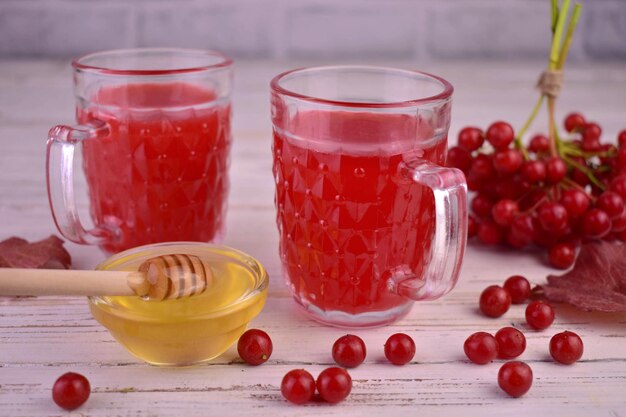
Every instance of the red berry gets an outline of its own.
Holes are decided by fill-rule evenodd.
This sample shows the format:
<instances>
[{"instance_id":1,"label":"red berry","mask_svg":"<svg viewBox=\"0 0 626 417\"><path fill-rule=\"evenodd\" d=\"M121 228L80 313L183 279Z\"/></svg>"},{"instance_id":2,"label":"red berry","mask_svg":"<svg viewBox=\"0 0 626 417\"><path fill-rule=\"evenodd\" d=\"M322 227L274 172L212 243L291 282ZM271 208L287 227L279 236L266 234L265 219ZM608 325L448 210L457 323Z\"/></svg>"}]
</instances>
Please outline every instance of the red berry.
<instances>
[{"instance_id":1,"label":"red berry","mask_svg":"<svg viewBox=\"0 0 626 417\"><path fill-rule=\"evenodd\" d=\"M498 383L501 389L511 396L516 398L525 394L531 388L533 377L532 369L526 363L519 361L512 361L503 364L498 373Z\"/></svg>"},{"instance_id":2,"label":"red berry","mask_svg":"<svg viewBox=\"0 0 626 417\"><path fill-rule=\"evenodd\" d=\"M365 361L366 354L366 347L364 342L360 337L349 334L344 336L343 336L336 340L332 348L332 356L336 363L342 367L351 368L356 367Z\"/></svg>"},{"instance_id":3,"label":"red berry","mask_svg":"<svg viewBox=\"0 0 626 417\"><path fill-rule=\"evenodd\" d=\"M554 320L555 315L551 305L546 302L542 301L532 301L527 307L525 313L526 320L530 327L537 330L541 330L545 329L551 325Z\"/></svg>"},{"instance_id":4,"label":"red berry","mask_svg":"<svg viewBox=\"0 0 626 417\"><path fill-rule=\"evenodd\" d=\"M548 253L548 258L549 262L553 267L561 269L566 269L572 266L575 260L576 254L576 249L574 244L568 243L560 243L551 247Z\"/></svg>"},{"instance_id":5,"label":"red berry","mask_svg":"<svg viewBox=\"0 0 626 417\"><path fill-rule=\"evenodd\" d=\"M474 151L479 149L482 145L484 141L484 138L482 130L476 127L465 127L459 132L458 139L458 145L470 151Z\"/></svg>"},{"instance_id":6,"label":"red berry","mask_svg":"<svg viewBox=\"0 0 626 417\"><path fill-rule=\"evenodd\" d=\"M449 149L448 151L446 163L447 166L457 168L466 173L468 172L472 164L472 157L469 151L466 149L457 146Z\"/></svg>"},{"instance_id":7,"label":"red berry","mask_svg":"<svg viewBox=\"0 0 626 417\"><path fill-rule=\"evenodd\" d=\"M508 199L504 199L499 201L493 206L491 211L493 219L498 225L503 226L509 226L512 222L519 210L518 205L515 201Z\"/></svg>"},{"instance_id":8,"label":"red berry","mask_svg":"<svg viewBox=\"0 0 626 417\"><path fill-rule=\"evenodd\" d=\"M273 350L272 341L267 333L258 329L251 329L243 333L238 342L237 347L239 355L245 362L251 365L259 365L267 361L271 355Z\"/></svg>"},{"instance_id":9,"label":"red berry","mask_svg":"<svg viewBox=\"0 0 626 417\"><path fill-rule=\"evenodd\" d=\"M610 190L615 192L621 196L622 198L626 200L626 175L619 175L612 180L609 187Z\"/></svg>"},{"instance_id":10,"label":"red berry","mask_svg":"<svg viewBox=\"0 0 626 417\"><path fill-rule=\"evenodd\" d=\"M522 354L526 347L526 339L523 333L517 329L512 327L504 327L497 332L495 336L498 346L498 358L505 359L512 359Z\"/></svg>"},{"instance_id":11,"label":"red berry","mask_svg":"<svg viewBox=\"0 0 626 417\"><path fill-rule=\"evenodd\" d=\"M535 160L531 160L525 162L522 166L521 170L521 174L524 179L530 183L533 184L540 182L544 180L546 176L546 167L542 161Z\"/></svg>"},{"instance_id":12,"label":"red berry","mask_svg":"<svg viewBox=\"0 0 626 417\"><path fill-rule=\"evenodd\" d=\"M618 164L622 167L626 165L626 146L621 146L617 152L617 156L616 159Z\"/></svg>"},{"instance_id":13,"label":"red berry","mask_svg":"<svg viewBox=\"0 0 626 417\"><path fill-rule=\"evenodd\" d=\"M611 224L612 226L611 231L614 232L621 232L626 230L626 211L625 209L621 216L611 220Z\"/></svg>"},{"instance_id":14,"label":"red berry","mask_svg":"<svg viewBox=\"0 0 626 417\"><path fill-rule=\"evenodd\" d=\"M524 277L519 275L515 275L510 277L504 282L503 287L509 294L511 298L511 302L514 304L520 304L526 301L530 295L531 291L530 282Z\"/></svg>"},{"instance_id":15,"label":"red berry","mask_svg":"<svg viewBox=\"0 0 626 417\"><path fill-rule=\"evenodd\" d=\"M586 212L590 205L590 199L586 193L577 189L568 189L563 191L560 202L566 210L570 218L576 218L580 216Z\"/></svg>"},{"instance_id":16,"label":"red berry","mask_svg":"<svg viewBox=\"0 0 626 417\"><path fill-rule=\"evenodd\" d=\"M488 287L481 293L479 301L479 307L482 313L489 317L493 317L494 318L502 316L509 308L511 304L511 295L503 288L497 285L493 285Z\"/></svg>"},{"instance_id":17,"label":"red berry","mask_svg":"<svg viewBox=\"0 0 626 417\"><path fill-rule=\"evenodd\" d=\"M550 341L550 353L554 360L563 364L571 364L579 360L582 356L584 347L582 340L576 333L568 331L564 331L553 336Z\"/></svg>"},{"instance_id":18,"label":"red berry","mask_svg":"<svg viewBox=\"0 0 626 417\"><path fill-rule=\"evenodd\" d=\"M491 200L483 194L478 194L471 200L471 207L473 211L476 215L480 217L484 217L488 216L491 212L493 204Z\"/></svg>"},{"instance_id":19,"label":"red berry","mask_svg":"<svg viewBox=\"0 0 626 417\"><path fill-rule=\"evenodd\" d=\"M338 403L345 399L351 391L352 385L352 380L349 374L345 369L337 367L330 367L321 372L317 379L316 383L317 389L320 395L326 402L333 403Z\"/></svg>"},{"instance_id":20,"label":"red berry","mask_svg":"<svg viewBox=\"0 0 626 417\"><path fill-rule=\"evenodd\" d=\"M586 122L584 117L581 113L572 112L565 117L564 122L564 127L567 132L571 132L578 131L582 130L585 126Z\"/></svg>"},{"instance_id":21,"label":"red berry","mask_svg":"<svg viewBox=\"0 0 626 417\"><path fill-rule=\"evenodd\" d=\"M582 217L582 233L584 237L595 239L599 239L607 235L611 229L611 221L608 215L603 210L597 209L590 209Z\"/></svg>"},{"instance_id":22,"label":"red berry","mask_svg":"<svg viewBox=\"0 0 626 417\"><path fill-rule=\"evenodd\" d=\"M414 340L409 336L403 333L396 333L389 337L384 346L384 352L387 359L394 365L403 365L411 361L415 354L416 350L416 346Z\"/></svg>"},{"instance_id":23,"label":"red berry","mask_svg":"<svg viewBox=\"0 0 626 417\"><path fill-rule=\"evenodd\" d=\"M545 162L546 174L545 178L547 182L551 184L555 184L561 181L566 176L567 170L567 166L563 160L557 157L554 157L549 159Z\"/></svg>"},{"instance_id":24,"label":"red berry","mask_svg":"<svg viewBox=\"0 0 626 417\"><path fill-rule=\"evenodd\" d=\"M538 219L543 229L549 232L559 231L565 229L568 224L568 214L566 209L561 204L554 202L548 202L541 205L538 210Z\"/></svg>"},{"instance_id":25,"label":"red berry","mask_svg":"<svg viewBox=\"0 0 626 417\"><path fill-rule=\"evenodd\" d=\"M472 215L468 215L468 223L467 228L468 234L468 238L475 237L478 232L479 224L475 217Z\"/></svg>"},{"instance_id":26,"label":"red berry","mask_svg":"<svg viewBox=\"0 0 626 417\"><path fill-rule=\"evenodd\" d=\"M596 207L602 210L612 219L621 216L624 210L624 201L620 195L615 192L609 191L604 191L598 198L596 202Z\"/></svg>"},{"instance_id":27,"label":"red berry","mask_svg":"<svg viewBox=\"0 0 626 417\"><path fill-rule=\"evenodd\" d=\"M285 399L295 404L303 404L311 400L314 395L316 387L316 383L312 375L304 369L295 369L288 372L283 378L281 384L281 393Z\"/></svg>"},{"instance_id":28,"label":"red berry","mask_svg":"<svg viewBox=\"0 0 626 417\"><path fill-rule=\"evenodd\" d=\"M481 222L479 226L477 236L480 242L487 245L496 245L502 242L504 236L502 231L498 225L493 222L489 220L484 220L486 221Z\"/></svg>"},{"instance_id":29,"label":"red berry","mask_svg":"<svg viewBox=\"0 0 626 417\"><path fill-rule=\"evenodd\" d=\"M585 141L590 142L595 141L599 141L602 131L601 127L595 122L591 122L586 124L582 132L583 144Z\"/></svg>"},{"instance_id":30,"label":"red berry","mask_svg":"<svg viewBox=\"0 0 626 417\"><path fill-rule=\"evenodd\" d=\"M486 332L476 332L469 336L464 343L464 351L466 355L473 363L480 364L485 364L490 362L495 359L498 353L498 345L494 336Z\"/></svg>"},{"instance_id":31,"label":"red berry","mask_svg":"<svg viewBox=\"0 0 626 417\"><path fill-rule=\"evenodd\" d=\"M538 135L534 135L530 141L528 149L532 152L536 153L547 152L549 149L549 140L546 136L541 134L536 134Z\"/></svg>"},{"instance_id":32,"label":"red berry","mask_svg":"<svg viewBox=\"0 0 626 417\"><path fill-rule=\"evenodd\" d=\"M90 395L91 389L89 382L83 375L77 373L69 372L59 377L55 382L52 389L52 397L55 403L60 407L66 410L73 410L79 407L86 402Z\"/></svg>"},{"instance_id":33,"label":"red berry","mask_svg":"<svg viewBox=\"0 0 626 417\"><path fill-rule=\"evenodd\" d=\"M491 157L487 155L483 154L478 154L474 159L471 166L470 171L470 175L475 176L478 180L482 180L491 178L494 174L494 170Z\"/></svg>"},{"instance_id":34,"label":"red berry","mask_svg":"<svg viewBox=\"0 0 626 417\"><path fill-rule=\"evenodd\" d=\"M621 131L620 131L617 137L619 147L621 148L626 147L626 129Z\"/></svg>"},{"instance_id":35,"label":"red berry","mask_svg":"<svg viewBox=\"0 0 626 417\"><path fill-rule=\"evenodd\" d=\"M532 218L526 214L520 214L515 217L512 222L509 230L507 234L507 242L513 247L518 248L522 248L532 243L534 234L534 228Z\"/></svg>"},{"instance_id":36,"label":"red berry","mask_svg":"<svg viewBox=\"0 0 626 417\"><path fill-rule=\"evenodd\" d=\"M511 125L505 122L501 121L497 121L490 125L485 134L486 138L491 144L495 149L503 149L507 148L514 139L514 131Z\"/></svg>"},{"instance_id":37,"label":"red berry","mask_svg":"<svg viewBox=\"0 0 626 417\"><path fill-rule=\"evenodd\" d=\"M519 170L522 165L524 160L521 152L515 149L503 149L495 152L493 159L493 164L496 171L503 174L511 174Z\"/></svg>"}]
</instances>

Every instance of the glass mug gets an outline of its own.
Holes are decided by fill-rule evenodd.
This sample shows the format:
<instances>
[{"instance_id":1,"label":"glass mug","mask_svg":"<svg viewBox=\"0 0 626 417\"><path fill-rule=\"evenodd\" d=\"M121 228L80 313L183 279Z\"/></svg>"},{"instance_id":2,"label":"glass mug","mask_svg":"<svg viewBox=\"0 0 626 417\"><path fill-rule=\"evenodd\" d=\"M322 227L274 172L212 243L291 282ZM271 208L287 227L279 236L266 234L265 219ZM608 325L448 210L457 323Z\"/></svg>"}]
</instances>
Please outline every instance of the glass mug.
<instances>
[{"instance_id":1,"label":"glass mug","mask_svg":"<svg viewBox=\"0 0 626 417\"><path fill-rule=\"evenodd\" d=\"M330 66L292 70L277 76L271 82L271 114L273 126L273 170L276 186L277 223L280 237L280 253L287 283L296 301L315 319L327 324L351 327L382 325L396 320L408 312L414 300L435 299L449 292L457 281L466 243L467 211L465 178L461 171L443 166L445 161L453 87L445 80L425 73L391 68L360 66Z\"/></svg>"},{"instance_id":2,"label":"glass mug","mask_svg":"<svg viewBox=\"0 0 626 417\"><path fill-rule=\"evenodd\" d=\"M47 146L47 182L49 201L56 226L65 237L77 243L98 245L107 252L114 253L144 244L168 241L219 241L223 233L228 186L229 151L231 144L231 112L232 60L219 53L199 50L146 48L110 51L91 54L73 61L77 126L56 126L50 130ZM90 203L90 213L95 227L87 230L79 218L74 197L73 161L76 148L81 150Z\"/></svg>"}]
</instances>

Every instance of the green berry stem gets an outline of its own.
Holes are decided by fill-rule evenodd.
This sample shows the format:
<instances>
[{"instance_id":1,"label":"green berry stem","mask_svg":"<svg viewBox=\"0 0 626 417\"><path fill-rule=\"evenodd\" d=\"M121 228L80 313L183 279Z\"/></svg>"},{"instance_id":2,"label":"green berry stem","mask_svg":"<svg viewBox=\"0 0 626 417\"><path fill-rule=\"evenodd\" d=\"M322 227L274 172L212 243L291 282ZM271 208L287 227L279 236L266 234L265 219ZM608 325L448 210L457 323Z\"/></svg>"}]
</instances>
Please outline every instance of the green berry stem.
<instances>
[{"instance_id":1,"label":"green berry stem","mask_svg":"<svg viewBox=\"0 0 626 417\"><path fill-rule=\"evenodd\" d=\"M534 120L543 104L544 99L545 95L541 94L538 100L533 109L531 114L521 129L520 129L515 138L515 144L518 149L521 150L525 160L529 159L527 150L522 143L522 138Z\"/></svg>"},{"instance_id":2,"label":"green berry stem","mask_svg":"<svg viewBox=\"0 0 626 417\"><path fill-rule=\"evenodd\" d=\"M580 164L566 155L562 155L563 160L569 165L577 169L585 174L589 179L592 183L602 190L606 189L603 183L596 178L592 171L587 167Z\"/></svg>"},{"instance_id":3,"label":"green berry stem","mask_svg":"<svg viewBox=\"0 0 626 417\"><path fill-rule=\"evenodd\" d=\"M573 36L573 34L578 24L579 19L582 8L581 3L576 3L572 12L569 22L566 36L562 47L560 56L557 65L558 70L563 68L568 55L569 50Z\"/></svg>"}]
</instances>

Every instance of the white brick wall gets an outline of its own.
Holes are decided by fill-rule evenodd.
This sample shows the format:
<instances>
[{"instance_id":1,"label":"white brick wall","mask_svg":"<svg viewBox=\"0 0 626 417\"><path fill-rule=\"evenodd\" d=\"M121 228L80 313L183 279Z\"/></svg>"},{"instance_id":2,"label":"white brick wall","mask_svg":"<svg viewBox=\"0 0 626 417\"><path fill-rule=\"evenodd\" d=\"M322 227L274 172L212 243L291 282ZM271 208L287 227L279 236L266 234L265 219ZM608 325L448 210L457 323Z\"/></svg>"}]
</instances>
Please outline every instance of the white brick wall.
<instances>
[{"instance_id":1,"label":"white brick wall","mask_svg":"<svg viewBox=\"0 0 626 417\"><path fill-rule=\"evenodd\" d=\"M23 56L75 56L89 51L140 46L176 46L219 49L235 57L276 58L363 58L380 57L428 60L466 58L513 59L544 57L548 50L549 0L177 0L0 0L0 57ZM626 60L626 0L582 0L583 12L578 33L572 45L571 58L575 60Z\"/></svg>"}]
</instances>

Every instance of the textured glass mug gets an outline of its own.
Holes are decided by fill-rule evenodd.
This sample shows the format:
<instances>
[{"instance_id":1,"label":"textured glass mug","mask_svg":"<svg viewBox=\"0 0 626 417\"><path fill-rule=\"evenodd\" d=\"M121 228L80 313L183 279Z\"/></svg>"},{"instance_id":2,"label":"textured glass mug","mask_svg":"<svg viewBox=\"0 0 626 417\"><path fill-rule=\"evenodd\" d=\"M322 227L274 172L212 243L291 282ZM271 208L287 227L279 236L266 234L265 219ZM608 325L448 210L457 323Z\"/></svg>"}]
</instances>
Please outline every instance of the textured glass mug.
<instances>
[{"instance_id":1,"label":"textured glass mug","mask_svg":"<svg viewBox=\"0 0 626 417\"><path fill-rule=\"evenodd\" d=\"M394 321L408 312L414 300L435 299L449 292L457 281L466 243L467 214L465 178L460 170L444 167L450 118L452 86L441 78L423 73L391 68L360 66L333 66L293 70L277 76L271 81L271 103L273 130L273 170L276 186L277 223L280 237L280 253L287 283L296 301L316 320L333 325L353 327L382 325Z\"/></svg>"},{"instance_id":2,"label":"textured glass mug","mask_svg":"<svg viewBox=\"0 0 626 417\"><path fill-rule=\"evenodd\" d=\"M67 238L78 243L98 245L106 251L112 253L145 244L167 241L219 241L223 231L228 185L228 170L231 135L230 126L231 108L232 60L218 53L210 51L160 48L147 48L101 52L85 56L73 62L77 126L56 126L50 130L47 147L47 180L49 201L57 228ZM82 150L83 168L87 182L93 228L88 231L79 219L74 196L73 161L76 148Z\"/></svg>"}]
</instances>

